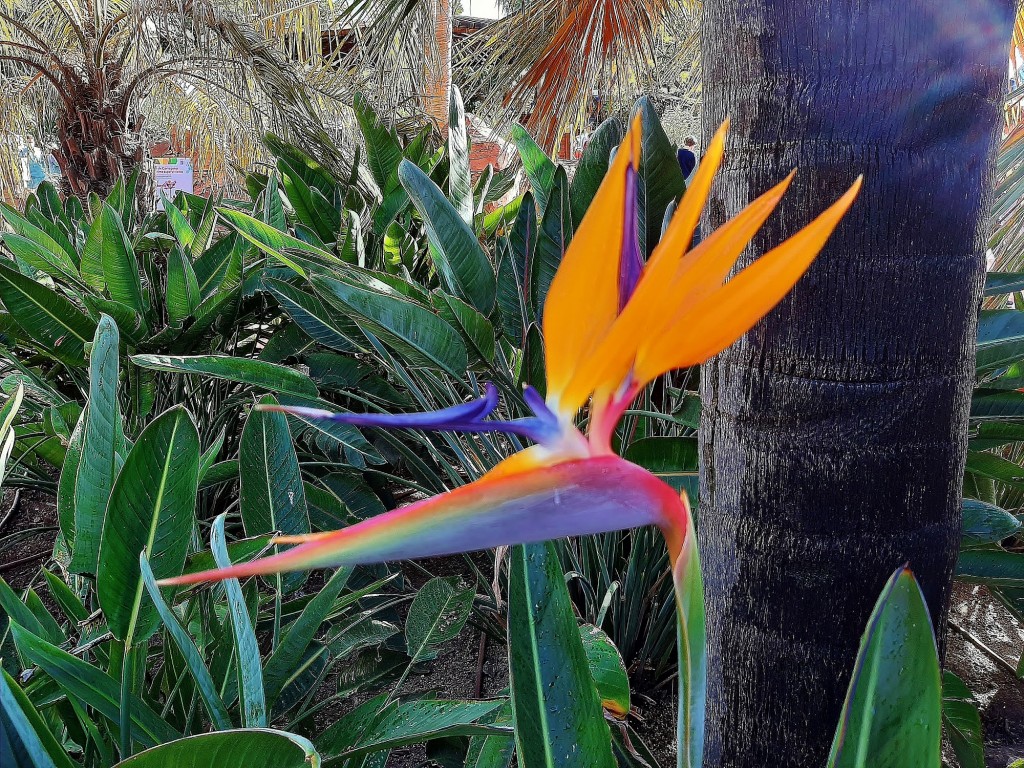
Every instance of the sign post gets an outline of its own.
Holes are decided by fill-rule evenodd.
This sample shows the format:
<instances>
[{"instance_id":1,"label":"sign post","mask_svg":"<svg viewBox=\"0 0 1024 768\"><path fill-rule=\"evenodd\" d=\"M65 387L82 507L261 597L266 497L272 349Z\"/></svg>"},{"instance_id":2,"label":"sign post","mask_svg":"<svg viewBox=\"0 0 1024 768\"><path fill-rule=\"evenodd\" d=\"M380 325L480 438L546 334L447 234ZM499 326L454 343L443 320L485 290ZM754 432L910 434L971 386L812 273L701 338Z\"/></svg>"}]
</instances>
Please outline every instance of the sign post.
<instances>
[{"instance_id":1,"label":"sign post","mask_svg":"<svg viewBox=\"0 0 1024 768\"><path fill-rule=\"evenodd\" d=\"M182 191L190 194L194 193L194 174L191 158L173 157L171 158L153 158L154 174L155 206L156 210L163 210L163 198L172 199L177 191Z\"/></svg>"}]
</instances>

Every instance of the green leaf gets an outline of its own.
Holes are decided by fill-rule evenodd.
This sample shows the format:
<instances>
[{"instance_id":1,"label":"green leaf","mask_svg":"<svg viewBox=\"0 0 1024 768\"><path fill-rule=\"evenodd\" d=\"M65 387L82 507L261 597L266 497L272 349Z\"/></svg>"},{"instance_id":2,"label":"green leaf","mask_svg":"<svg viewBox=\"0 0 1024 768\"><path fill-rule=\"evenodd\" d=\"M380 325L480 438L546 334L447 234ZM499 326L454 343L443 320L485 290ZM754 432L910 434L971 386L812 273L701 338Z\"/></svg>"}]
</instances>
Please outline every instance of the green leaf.
<instances>
[{"instance_id":1,"label":"green leaf","mask_svg":"<svg viewBox=\"0 0 1024 768\"><path fill-rule=\"evenodd\" d=\"M412 660L411 664L435 658L440 646L454 639L462 630L469 616L475 594L474 588L470 586L461 586L448 579L436 577L426 583L417 593L409 609L405 631L408 652Z\"/></svg>"},{"instance_id":2,"label":"green leaf","mask_svg":"<svg viewBox=\"0 0 1024 768\"><path fill-rule=\"evenodd\" d=\"M9 728L14 732L7 735L13 743L15 737L20 744L20 750L28 760L24 764L26 767L43 768L74 768L74 764L68 757L63 747L58 743L30 700L6 671L0 670L0 733ZM10 768L20 768L23 763L17 760Z\"/></svg>"},{"instance_id":3,"label":"green leaf","mask_svg":"<svg viewBox=\"0 0 1024 768\"><path fill-rule=\"evenodd\" d=\"M163 199L163 208L170 228L182 251L190 254L194 242L196 238L196 234L191 224L172 200L165 195L161 195Z\"/></svg>"},{"instance_id":4,"label":"green leaf","mask_svg":"<svg viewBox=\"0 0 1024 768\"><path fill-rule=\"evenodd\" d=\"M966 471L1010 485L1018 487L1024 487L1024 468L1019 465L1000 456L991 453L972 451L968 451L966 466Z\"/></svg>"},{"instance_id":5,"label":"green leaf","mask_svg":"<svg viewBox=\"0 0 1024 768\"><path fill-rule=\"evenodd\" d=\"M315 277L313 283L319 294L342 311L350 313L357 324L363 326L406 358L409 363L432 369L440 368L457 377L463 376L468 365L468 355L464 344L457 331L432 312L417 303L327 278Z\"/></svg>"},{"instance_id":6,"label":"green leaf","mask_svg":"<svg viewBox=\"0 0 1024 768\"><path fill-rule=\"evenodd\" d=\"M527 326L534 317L532 297L529 277L532 270L532 262L535 257L538 225L532 196L528 192L523 199L507 240L500 252L498 271L497 301L501 314L503 332L517 348L523 345Z\"/></svg>"},{"instance_id":7,"label":"green leaf","mask_svg":"<svg viewBox=\"0 0 1024 768\"><path fill-rule=\"evenodd\" d=\"M10 315L32 343L70 367L85 367L85 345L91 340L97 324L67 299L32 279L0 263L0 300Z\"/></svg>"},{"instance_id":8,"label":"green leaf","mask_svg":"<svg viewBox=\"0 0 1024 768\"><path fill-rule=\"evenodd\" d=\"M699 491L698 462L698 446L696 437L651 437L638 440L632 443L626 448L623 457L651 472L675 489L685 491L690 499L696 499Z\"/></svg>"},{"instance_id":9,"label":"green leaf","mask_svg":"<svg viewBox=\"0 0 1024 768\"><path fill-rule=\"evenodd\" d=\"M323 243L335 242L341 227L341 215L337 208L317 189L306 184L301 175L294 171L285 159L279 158L278 164L283 173L282 180L286 193L299 221L312 229Z\"/></svg>"},{"instance_id":10,"label":"green leaf","mask_svg":"<svg viewBox=\"0 0 1024 768\"><path fill-rule=\"evenodd\" d=\"M31 267L48 275L58 280L62 279L77 288L88 288L78 277L78 273L74 263L60 252L53 252L34 241L18 235L7 233L0 236L3 242L13 255Z\"/></svg>"},{"instance_id":11,"label":"green leaf","mask_svg":"<svg viewBox=\"0 0 1024 768\"><path fill-rule=\"evenodd\" d=\"M366 161L374 180L382 191L386 192L393 188L398 168L403 156L402 146L394 130L386 127L378 117L365 97L361 94L356 94L353 105L357 120L366 145Z\"/></svg>"},{"instance_id":12,"label":"green leaf","mask_svg":"<svg viewBox=\"0 0 1024 768\"><path fill-rule=\"evenodd\" d=\"M413 163L403 159L399 169L399 177L425 224L432 255L441 278L449 291L464 299L486 315L492 311L495 299L495 274L488 258L471 227L459 214L431 179Z\"/></svg>"},{"instance_id":13,"label":"green leaf","mask_svg":"<svg viewBox=\"0 0 1024 768\"><path fill-rule=\"evenodd\" d=\"M448 176L449 196L459 215L471 228L474 223L474 215L473 192L471 184L469 153L469 144L465 111L461 92L457 86L452 85L451 89L449 107L448 144L449 172Z\"/></svg>"},{"instance_id":14,"label":"green leaf","mask_svg":"<svg viewBox=\"0 0 1024 768\"><path fill-rule=\"evenodd\" d=\"M231 722L227 710L199 650L192 639L181 625L174 613L163 598L145 553L139 553L139 568L143 582L168 634L177 647L189 668L208 713L215 727L220 730L231 729Z\"/></svg>"},{"instance_id":15,"label":"green leaf","mask_svg":"<svg viewBox=\"0 0 1024 768\"><path fill-rule=\"evenodd\" d=\"M51 255L47 257L57 263L69 265L77 277L78 261L78 254L66 236L57 225L42 216L34 222L23 216L17 210L6 204L0 203L0 215L8 224L15 234L34 243L42 250Z\"/></svg>"},{"instance_id":16,"label":"green leaf","mask_svg":"<svg viewBox=\"0 0 1024 768\"><path fill-rule=\"evenodd\" d=\"M961 551L958 557L956 569L956 577L964 581L1002 587L1024 587L1024 554L1009 552L999 549L976 549Z\"/></svg>"},{"instance_id":17,"label":"green leaf","mask_svg":"<svg viewBox=\"0 0 1024 768\"><path fill-rule=\"evenodd\" d=\"M248 728L196 735L176 740L139 753L117 764L114 768L319 768L320 758L312 743L299 735L266 728Z\"/></svg>"},{"instance_id":18,"label":"green leaf","mask_svg":"<svg viewBox=\"0 0 1024 768\"><path fill-rule=\"evenodd\" d=\"M533 303L537 317L541 317L547 294L551 284L572 238L573 232L569 200L569 186L567 176L560 165L553 178L548 204L544 213L529 276Z\"/></svg>"},{"instance_id":19,"label":"green leaf","mask_svg":"<svg viewBox=\"0 0 1024 768\"><path fill-rule=\"evenodd\" d=\"M238 666L239 685L241 692L243 726L251 728L262 728L267 726L267 716L260 654L249 613L238 579L227 579L222 582L227 598L235 645L234 657ZM224 535L224 523L225 515L221 514L215 520L211 529L211 548L217 567L226 568L232 564L229 558Z\"/></svg>"},{"instance_id":20,"label":"green leaf","mask_svg":"<svg viewBox=\"0 0 1024 768\"><path fill-rule=\"evenodd\" d=\"M685 180L678 162L675 148L666 136L651 100L645 96L638 101L630 117L640 114L643 128L640 162L638 173L638 222L641 254L650 253L659 240L665 210L671 202L679 199L685 191Z\"/></svg>"},{"instance_id":21,"label":"green leaf","mask_svg":"<svg viewBox=\"0 0 1024 768\"><path fill-rule=\"evenodd\" d=\"M509 660L516 743L520 764L536 768L543 766L551 768L610 768L615 765L610 746L610 735L587 660L558 558L552 542L513 547L509 578Z\"/></svg>"},{"instance_id":22,"label":"green leaf","mask_svg":"<svg viewBox=\"0 0 1024 768\"><path fill-rule=\"evenodd\" d=\"M88 421L88 406L80 416L68 443L65 460L62 466L58 484L56 503L60 531L69 552L73 552L75 539L76 491L78 474L81 463L85 432L85 426Z\"/></svg>"},{"instance_id":23,"label":"green leaf","mask_svg":"<svg viewBox=\"0 0 1024 768\"><path fill-rule=\"evenodd\" d=\"M328 311L317 297L284 281L264 277L263 282L264 286L277 300L288 315L310 338L332 349L344 352L355 352L358 347L352 340L353 335L360 335L357 326L345 317Z\"/></svg>"},{"instance_id":24,"label":"green leaf","mask_svg":"<svg viewBox=\"0 0 1024 768\"><path fill-rule=\"evenodd\" d=\"M864 634L828 763L828 768L934 768L940 763L942 697L938 656L927 607L916 580L907 568L899 568L890 579L875 606Z\"/></svg>"},{"instance_id":25,"label":"green leaf","mask_svg":"<svg viewBox=\"0 0 1024 768\"><path fill-rule=\"evenodd\" d=\"M577 226L582 220L608 170L612 151L619 146L625 135L624 127L618 119L613 117L602 122L589 139L578 164L570 188L570 196L572 220Z\"/></svg>"},{"instance_id":26,"label":"green leaf","mask_svg":"<svg viewBox=\"0 0 1024 768\"><path fill-rule=\"evenodd\" d=\"M603 708L619 719L625 718L631 708L629 679L621 655L611 639L598 627L589 624L580 627L581 637L591 673Z\"/></svg>"},{"instance_id":27,"label":"green leaf","mask_svg":"<svg viewBox=\"0 0 1024 768\"><path fill-rule=\"evenodd\" d=\"M1021 522L1009 512L994 505L971 499L964 499L962 506L963 517L962 522L962 541L964 545L975 546L996 543L1012 535L1021 529Z\"/></svg>"},{"instance_id":28,"label":"green leaf","mask_svg":"<svg viewBox=\"0 0 1024 768\"><path fill-rule=\"evenodd\" d=\"M146 304L134 252L119 213L108 204L104 203L98 216L91 226L82 254L82 276L93 286L109 293L110 298L131 308L141 314L146 310ZM103 271L97 275L97 266Z\"/></svg>"},{"instance_id":29,"label":"green leaf","mask_svg":"<svg viewBox=\"0 0 1024 768\"><path fill-rule=\"evenodd\" d=\"M449 701L424 699L400 703L392 702L381 710L382 698L372 699L339 720L317 740L317 746L323 752L332 756L350 758L440 738L507 732L507 728L478 722L501 706L502 701Z\"/></svg>"},{"instance_id":30,"label":"green leaf","mask_svg":"<svg viewBox=\"0 0 1024 768\"><path fill-rule=\"evenodd\" d=\"M986 297L1010 294L1024 290L1024 273L987 272L984 293Z\"/></svg>"},{"instance_id":31,"label":"green leaf","mask_svg":"<svg viewBox=\"0 0 1024 768\"><path fill-rule=\"evenodd\" d=\"M1002 391L987 389L976 389L972 398L970 416L971 420L1024 419L1024 393L1013 391Z\"/></svg>"},{"instance_id":32,"label":"green leaf","mask_svg":"<svg viewBox=\"0 0 1024 768\"><path fill-rule=\"evenodd\" d=\"M116 324L108 316L102 316L97 328L90 358L90 386L85 434L82 445L82 457L75 486L75 527L73 558L69 567L72 572L95 574L105 511L117 473L121 466L124 447L124 433L117 392L119 373L119 336Z\"/></svg>"},{"instance_id":33,"label":"green leaf","mask_svg":"<svg viewBox=\"0 0 1024 768\"><path fill-rule=\"evenodd\" d=\"M109 628L116 638L128 644L145 642L158 626L159 617L152 603L144 600L144 585L139 566L139 553L155 564L156 579L181 575L194 525L200 451L198 430L186 410L179 406L163 413L145 428L130 451L113 487L107 508L101 542L97 581L97 594Z\"/></svg>"},{"instance_id":34,"label":"green leaf","mask_svg":"<svg viewBox=\"0 0 1024 768\"><path fill-rule=\"evenodd\" d=\"M550 193L556 170L556 166L529 134L521 125L515 124L512 129L512 138L517 147L530 183L533 194L540 212L546 211Z\"/></svg>"},{"instance_id":35,"label":"green leaf","mask_svg":"<svg viewBox=\"0 0 1024 768\"><path fill-rule=\"evenodd\" d=\"M245 239L304 278L309 269L320 269L341 263L333 254L282 232L242 212L226 208L218 208L219 215L226 221Z\"/></svg>"},{"instance_id":36,"label":"green leaf","mask_svg":"<svg viewBox=\"0 0 1024 768\"><path fill-rule=\"evenodd\" d=\"M1024 355L1024 312L1013 309L1007 310L983 310L980 314L977 332L976 368L979 374L988 373L1020 360Z\"/></svg>"},{"instance_id":37,"label":"green leaf","mask_svg":"<svg viewBox=\"0 0 1024 768\"><path fill-rule=\"evenodd\" d=\"M309 533L309 518L299 466L286 416L282 413L254 410L248 416L242 433L239 457L241 482L240 495L240 511L246 535L251 537L267 533L279 532L289 535ZM305 582L307 573L300 572L280 575L285 591L292 591ZM260 405L277 406L278 402L271 394L261 398Z\"/></svg>"},{"instance_id":38,"label":"green leaf","mask_svg":"<svg viewBox=\"0 0 1024 768\"><path fill-rule=\"evenodd\" d=\"M171 325L180 326L198 307L202 300L197 277L192 263L181 247L173 247L168 255L166 300L168 319Z\"/></svg>"},{"instance_id":39,"label":"green leaf","mask_svg":"<svg viewBox=\"0 0 1024 768\"><path fill-rule=\"evenodd\" d=\"M513 764L515 741L512 734L477 735L471 738L465 760L465 768L509 768ZM501 708L482 719L482 722L511 722L512 712L510 702L504 702Z\"/></svg>"},{"instance_id":40,"label":"green leaf","mask_svg":"<svg viewBox=\"0 0 1024 768\"><path fill-rule=\"evenodd\" d=\"M248 385L260 389L306 397L317 397L318 393L315 385L309 377L294 368L249 358L232 357L227 355L168 356L163 355L137 355L130 358L135 364L147 369L181 373L200 374Z\"/></svg>"},{"instance_id":41,"label":"green leaf","mask_svg":"<svg viewBox=\"0 0 1024 768\"><path fill-rule=\"evenodd\" d=\"M108 675L101 670L30 633L15 623L11 623L11 630L19 651L32 663L38 666L52 678L66 692L97 711L115 725L119 724L121 695L119 685ZM131 710L131 730L132 738L145 746L152 746L178 738L179 734L138 697L130 694Z\"/></svg>"},{"instance_id":42,"label":"green leaf","mask_svg":"<svg viewBox=\"0 0 1024 768\"><path fill-rule=\"evenodd\" d=\"M442 318L452 326L460 329L482 361L488 363L493 363L496 348L494 329L489 320L472 307L456 297L439 291L434 294L434 304Z\"/></svg>"},{"instance_id":43,"label":"green leaf","mask_svg":"<svg viewBox=\"0 0 1024 768\"><path fill-rule=\"evenodd\" d=\"M970 691L960 678L948 671L943 673L943 685L942 722L946 733L957 757L960 768L985 768L985 761L981 719L978 708Z\"/></svg>"},{"instance_id":44,"label":"green leaf","mask_svg":"<svg viewBox=\"0 0 1024 768\"><path fill-rule=\"evenodd\" d=\"M345 587L352 572L352 568L338 568L328 581L306 605L299 617L289 625L278 646L264 668L264 687L268 701L274 702L311 642L333 608L336 600Z\"/></svg>"}]
</instances>

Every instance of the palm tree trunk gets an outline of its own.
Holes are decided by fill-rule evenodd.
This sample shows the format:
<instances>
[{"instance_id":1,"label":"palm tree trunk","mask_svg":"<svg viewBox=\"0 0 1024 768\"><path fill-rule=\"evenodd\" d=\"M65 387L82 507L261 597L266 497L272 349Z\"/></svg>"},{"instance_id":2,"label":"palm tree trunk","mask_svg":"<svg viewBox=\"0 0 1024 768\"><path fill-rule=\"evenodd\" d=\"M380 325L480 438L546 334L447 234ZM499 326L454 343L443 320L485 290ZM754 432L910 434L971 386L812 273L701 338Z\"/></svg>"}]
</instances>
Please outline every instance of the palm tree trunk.
<instances>
[{"instance_id":1,"label":"palm tree trunk","mask_svg":"<svg viewBox=\"0 0 1024 768\"><path fill-rule=\"evenodd\" d=\"M872 2L868 0L717 0L703 4L704 130L732 115L731 145L709 208L709 224L716 227L795 166L801 171L781 208L751 249L758 254L802 226L863 172L866 184L858 201L808 275L764 322L702 370L700 537L709 626L708 766L822 766L825 762L862 630L886 577L907 560L919 578L938 628L944 624L958 543L967 417L973 382L976 322L983 281L988 178L1005 78L1014 0Z\"/></svg>"},{"instance_id":2,"label":"palm tree trunk","mask_svg":"<svg viewBox=\"0 0 1024 768\"><path fill-rule=\"evenodd\" d=\"M423 96L424 111L444 135L447 133L449 102L452 78L452 36L453 12L451 0L431 0L435 22L433 46L435 55L425 57L424 98Z\"/></svg>"}]
</instances>

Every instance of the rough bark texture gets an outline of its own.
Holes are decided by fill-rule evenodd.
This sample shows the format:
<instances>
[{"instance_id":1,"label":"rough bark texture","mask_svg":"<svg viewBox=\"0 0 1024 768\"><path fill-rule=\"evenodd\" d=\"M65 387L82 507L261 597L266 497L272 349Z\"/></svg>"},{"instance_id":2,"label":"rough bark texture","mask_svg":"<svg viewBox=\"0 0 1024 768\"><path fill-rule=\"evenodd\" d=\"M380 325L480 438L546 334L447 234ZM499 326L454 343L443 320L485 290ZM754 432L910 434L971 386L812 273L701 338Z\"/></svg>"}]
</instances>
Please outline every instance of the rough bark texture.
<instances>
[{"instance_id":1,"label":"rough bark texture","mask_svg":"<svg viewBox=\"0 0 1024 768\"><path fill-rule=\"evenodd\" d=\"M832 0L719 0L704 3L704 128L709 133L729 114L733 124L725 164L712 196L707 223L715 227L795 167L801 168L790 193L746 257L758 254L809 221L863 172L866 187L825 251L786 301L736 345L704 367L700 530L709 626L708 766L824 766L863 627L888 575L907 560L915 570L940 628L945 617L958 542L967 414L973 381L974 337L984 269L983 236L989 170L1004 82L1014 0Z\"/></svg>"},{"instance_id":2,"label":"rough bark texture","mask_svg":"<svg viewBox=\"0 0 1024 768\"><path fill-rule=\"evenodd\" d=\"M452 78L452 40L453 10L451 0L431 0L431 7L434 14L434 32L433 49L425 59L425 68L423 106L425 112L443 134L447 136L448 115Z\"/></svg>"}]
</instances>

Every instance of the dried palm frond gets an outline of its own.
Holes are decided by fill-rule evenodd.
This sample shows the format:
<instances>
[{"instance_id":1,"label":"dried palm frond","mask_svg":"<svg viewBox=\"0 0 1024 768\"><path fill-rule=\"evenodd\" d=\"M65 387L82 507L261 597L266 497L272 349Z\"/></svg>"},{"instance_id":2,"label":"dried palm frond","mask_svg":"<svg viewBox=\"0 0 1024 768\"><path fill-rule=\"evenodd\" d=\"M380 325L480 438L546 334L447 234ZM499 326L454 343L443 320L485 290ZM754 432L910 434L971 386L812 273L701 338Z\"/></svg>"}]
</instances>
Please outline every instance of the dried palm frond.
<instances>
[{"instance_id":1,"label":"dried palm frond","mask_svg":"<svg viewBox=\"0 0 1024 768\"><path fill-rule=\"evenodd\" d=\"M321 10L318 0L147 0L0 0L0 57L24 85L15 95L19 102L46 101L55 120L44 132L55 134L59 144L58 160L72 189L77 195L94 188L102 192L125 169L141 162L147 146L172 134L193 136L187 144L197 165L219 180L231 164L254 159L260 152L255 139L268 129L304 146L339 173L349 173L351 158L331 129L344 109L339 100L349 93L340 74L321 55ZM33 127L22 111L22 118L8 121L7 129L26 134Z\"/></svg>"},{"instance_id":2,"label":"dried palm frond","mask_svg":"<svg viewBox=\"0 0 1024 768\"><path fill-rule=\"evenodd\" d=\"M470 98L479 100L479 110L501 121L520 119L545 147L552 150L563 132L582 126L594 101L626 103L651 89L656 80L656 51L663 26L668 19L694 26L694 5L686 0L538 0L488 28L487 34L474 37L459 52L456 62L457 76ZM695 49L689 45L687 56Z\"/></svg>"}]
</instances>

